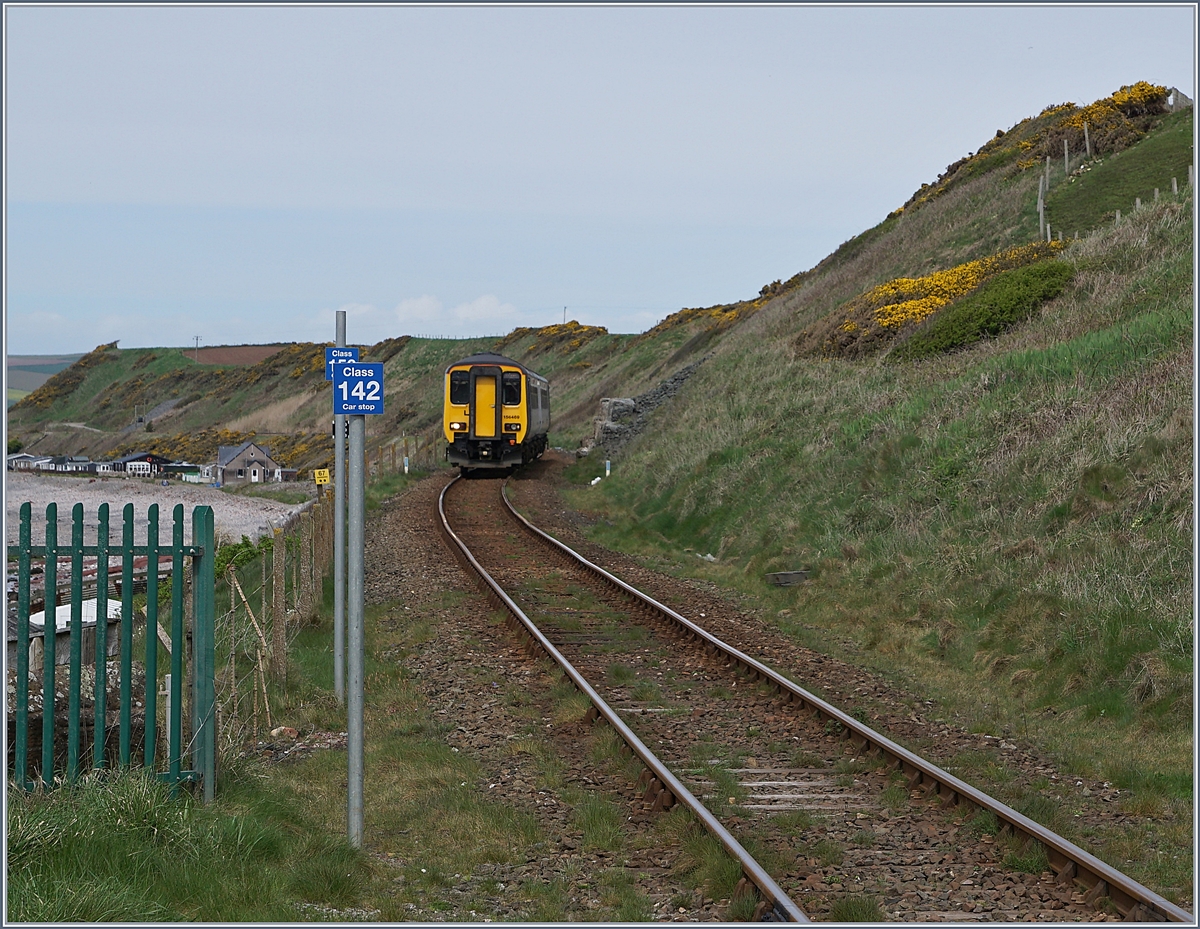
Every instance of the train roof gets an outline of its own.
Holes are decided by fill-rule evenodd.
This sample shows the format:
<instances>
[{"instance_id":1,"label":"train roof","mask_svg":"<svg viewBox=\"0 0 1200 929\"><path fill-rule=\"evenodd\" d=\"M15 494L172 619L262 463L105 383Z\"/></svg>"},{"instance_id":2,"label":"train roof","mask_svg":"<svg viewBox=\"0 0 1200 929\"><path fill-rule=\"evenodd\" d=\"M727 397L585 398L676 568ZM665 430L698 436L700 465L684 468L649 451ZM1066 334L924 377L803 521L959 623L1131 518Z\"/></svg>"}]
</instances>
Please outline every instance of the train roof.
<instances>
[{"instance_id":1,"label":"train roof","mask_svg":"<svg viewBox=\"0 0 1200 929\"><path fill-rule=\"evenodd\" d=\"M499 354L485 352L466 357L456 361L447 366L447 372L454 367L464 365L506 365L519 368L526 373L545 380L546 379L519 362Z\"/></svg>"}]
</instances>

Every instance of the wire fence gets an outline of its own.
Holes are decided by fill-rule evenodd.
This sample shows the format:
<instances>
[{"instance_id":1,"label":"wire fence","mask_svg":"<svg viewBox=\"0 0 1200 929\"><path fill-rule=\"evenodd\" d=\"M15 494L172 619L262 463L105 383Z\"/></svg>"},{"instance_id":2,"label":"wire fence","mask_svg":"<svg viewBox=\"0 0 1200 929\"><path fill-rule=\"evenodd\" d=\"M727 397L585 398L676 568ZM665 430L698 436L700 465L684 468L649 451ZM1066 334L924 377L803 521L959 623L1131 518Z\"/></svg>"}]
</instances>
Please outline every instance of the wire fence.
<instances>
[{"instance_id":1,"label":"wire fence","mask_svg":"<svg viewBox=\"0 0 1200 929\"><path fill-rule=\"evenodd\" d=\"M333 563L333 501L327 497L301 513L289 526L275 530L269 546L259 546L258 557L239 564L236 558L227 565L218 579L216 631L217 670L216 682L219 749L222 755L270 732L277 722L271 706L271 693L286 685L288 649L305 625L318 616L324 579Z\"/></svg>"}]
</instances>

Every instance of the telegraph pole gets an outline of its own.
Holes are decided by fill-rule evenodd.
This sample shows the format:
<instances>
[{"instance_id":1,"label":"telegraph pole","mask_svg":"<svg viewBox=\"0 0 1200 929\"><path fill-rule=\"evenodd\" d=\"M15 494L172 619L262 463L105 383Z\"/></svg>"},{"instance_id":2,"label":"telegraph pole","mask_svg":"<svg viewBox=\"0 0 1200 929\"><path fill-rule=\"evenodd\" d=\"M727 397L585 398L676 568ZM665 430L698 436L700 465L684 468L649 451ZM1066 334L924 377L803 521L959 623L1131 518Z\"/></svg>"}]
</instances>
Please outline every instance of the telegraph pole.
<instances>
[{"instance_id":1,"label":"telegraph pole","mask_svg":"<svg viewBox=\"0 0 1200 929\"><path fill-rule=\"evenodd\" d=\"M195 342L195 361L198 365L199 361L198 352L199 343L201 339L201 336L197 335L193 337Z\"/></svg>"}]
</instances>

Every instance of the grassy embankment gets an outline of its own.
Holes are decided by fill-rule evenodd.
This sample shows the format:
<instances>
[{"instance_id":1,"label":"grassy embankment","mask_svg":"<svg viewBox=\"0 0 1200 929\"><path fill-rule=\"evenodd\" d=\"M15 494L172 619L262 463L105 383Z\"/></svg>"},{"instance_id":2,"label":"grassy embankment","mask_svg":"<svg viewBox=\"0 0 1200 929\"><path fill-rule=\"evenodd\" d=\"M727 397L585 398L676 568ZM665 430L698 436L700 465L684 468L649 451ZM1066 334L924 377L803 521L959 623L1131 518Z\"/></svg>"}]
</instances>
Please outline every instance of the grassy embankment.
<instances>
[{"instance_id":1,"label":"grassy embankment","mask_svg":"<svg viewBox=\"0 0 1200 929\"><path fill-rule=\"evenodd\" d=\"M1175 900L1191 892L1191 830L1191 197L1159 204L1070 246L1063 256L1075 273L1063 293L1013 330L964 351L916 362L805 355L800 334L875 286L980 259L1036 237L1035 176L1001 174L1055 116L1046 114L954 168L901 212L852 240L814 269L786 282L775 301L746 303L751 312L687 311L645 338L544 330L516 335L503 349L555 379L557 444L572 445L588 431L599 395L634 395L707 350L717 354L657 417L658 430L619 462L612 480L578 494L581 503L602 513L601 541L754 596L782 628L810 644L893 674L973 728L1013 735L1057 754L1064 769L1111 778L1143 825L1074 838ZM495 882L474 881L467 896L451 894L486 862L517 861L537 848L536 828L476 790L478 762L446 748L445 725L423 704L402 660L433 635L395 604L368 611L370 728L386 734L369 748L368 767L388 770L372 787L388 800L368 811L368 833L386 837L381 860L309 836L343 834L344 754L324 752L296 765L230 764L218 806L189 813L202 830L176 842L170 822L158 827L165 866L115 853L101 814L72 814L72 794L41 798L10 806L10 912L43 919L287 919L299 902L379 911L379 919L406 918L410 905L458 912L495 905ZM273 707L296 728L340 729L328 668L328 619L297 638L287 694L273 694ZM1071 835L1070 807L1052 801L1047 783L1010 795L1002 757L958 758L954 768ZM436 422L440 392L423 387L418 372L436 370L448 345L407 341L388 363L412 390L413 424ZM555 755L536 735L541 715L525 688L504 688L506 705L528 713L529 741L517 749L537 781L556 785ZM210 847L210 894L189 881L148 878L192 854L191 845ZM603 918L632 918L640 905L620 872L599 882L611 892ZM1065 184L1052 184L1050 210L1099 210L1083 183ZM762 572L801 564L814 568L813 581L799 589L764 589ZM561 882L519 908L531 918L560 919L567 905ZM1137 163L1136 148L1089 171L1088 182ZM65 910L74 888L97 883L109 889ZM320 392L320 372L301 372L292 382ZM62 824L21 839L51 820L50 807L62 809ZM471 838L454 847L438 841L448 829ZM587 461L577 477L588 480L602 463ZM245 877L248 846L260 874ZM600 834L608 816L579 827ZM59 420L88 420L81 406ZM452 355L497 348L480 342ZM238 407L264 399L246 392ZM308 873L327 862L337 873ZM255 900L239 895L248 880Z\"/></svg>"},{"instance_id":2,"label":"grassy embankment","mask_svg":"<svg viewBox=\"0 0 1200 929\"><path fill-rule=\"evenodd\" d=\"M965 260L1036 238L1035 177L985 174L863 237L870 241L734 332L600 487L576 491L575 501L601 515L596 540L754 596L786 633L900 679L973 729L1027 739L1057 758L1065 771L1107 779L1123 791L1122 807L1149 819L1143 827L1074 835L1082 844L1175 899L1190 897L1193 735L1192 566L1192 352L1193 260L1191 191L1153 203L1152 187L1171 190L1157 168L1190 163L1190 113L1169 119L1166 132L1094 167L1086 182L1051 187L1052 213L1103 221L1112 191L1142 190L1142 211L1126 205L1120 225L1101 225L1061 253L1074 277L1025 323L965 350L912 363L877 355L851 360L810 350L803 333L870 286L927 267L930 254ZM1031 813L1072 834L1069 808L1053 803L1042 797L1016 797ZM795 589L767 589L763 573L803 566L813 571L810 583ZM978 248L967 245L983 209L996 233ZM961 758L958 769L974 776L997 759ZM601 472L602 462L579 466L581 483Z\"/></svg>"},{"instance_id":3,"label":"grassy embankment","mask_svg":"<svg viewBox=\"0 0 1200 929\"><path fill-rule=\"evenodd\" d=\"M413 920L439 913L458 920L501 918L506 912L541 921L575 918L626 921L650 918L650 902L623 860L630 850L617 804L602 794L584 794L564 782L563 767L543 720L572 724L582 711L575 692L550 674L493 681L486 670L463 670L516 720L521 734L505 746L502 763L571 805L571 827L584 850L608 852L608 865L589 876L577 863L564 863L549 879L505 887L505 870L545 856L546 838L535 818L496 799L487 787L495 775L477 756L450 748L446 738L456 723L427 705L407 658L435 641L429 614L477 609L460 592L446 591L433 602L375 604L366 610L366 758L369 783L364 819L369 853L352 849L346 841L346 752L323 750L293 761L273 763L229 749L221 761L218 797L208 808L185 795L177 799L136 773L115 773L82 789L8 796L8 912L16 921L182 921ZM345 730L345 714L334 697L330 656L332 597L328 580L320 620L301 629L290 644L287 686L269 685L274 725L288 724L303 733ZM699 832L687 814L664 818L658 831L685 844L682 880L716 898L730 895L739 875L717 844ZM391 474L368 487L368 508L375 508L423 476ZM601 738L594 749L596 764L620 769L630 762ZM257 560L242 566L243 580L259 576Z\"/></svg>"}]
</instances>

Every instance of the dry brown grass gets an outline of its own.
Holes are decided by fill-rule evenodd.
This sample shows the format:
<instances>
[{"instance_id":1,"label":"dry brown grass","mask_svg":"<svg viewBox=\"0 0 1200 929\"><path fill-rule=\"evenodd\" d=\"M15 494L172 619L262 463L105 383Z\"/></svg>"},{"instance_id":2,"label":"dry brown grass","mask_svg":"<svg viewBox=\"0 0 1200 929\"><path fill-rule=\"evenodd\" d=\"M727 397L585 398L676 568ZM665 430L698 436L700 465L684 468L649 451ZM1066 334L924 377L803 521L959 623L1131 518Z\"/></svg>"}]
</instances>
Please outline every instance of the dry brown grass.
<instances>
[{"instance_id":1,"label":"dry brown grass","mask_svg":"<svg viewBox=\"0 0 1200 929\"><path fill-rule=\"evenodd\" d=\"M313 398L310 392L301 392L286 397L239 417L227 424L227 428L233 431L252 432L263 434L289 433L298 428L313 428L312 417L307 411L297 416Z\"/></svg>"}]
</instances>

